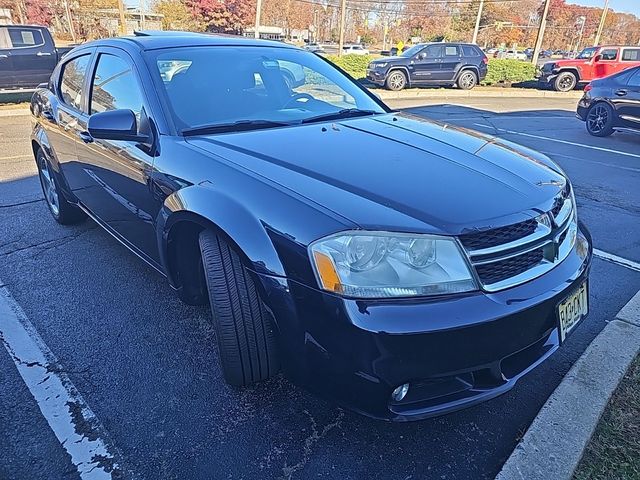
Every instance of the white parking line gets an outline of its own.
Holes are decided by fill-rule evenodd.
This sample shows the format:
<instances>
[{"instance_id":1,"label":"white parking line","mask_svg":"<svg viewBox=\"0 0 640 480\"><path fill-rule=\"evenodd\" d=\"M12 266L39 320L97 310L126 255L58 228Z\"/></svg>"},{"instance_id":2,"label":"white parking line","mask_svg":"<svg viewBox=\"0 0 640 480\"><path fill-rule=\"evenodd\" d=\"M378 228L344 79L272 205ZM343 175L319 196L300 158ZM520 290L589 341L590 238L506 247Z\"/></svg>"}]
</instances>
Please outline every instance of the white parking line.
<instances>
[{"instance_id":1,"label":"white parking line","mask_svg":"<svg viewBox=\"0 0 640 480\"><path fill-rule=\"evenodd\" d=\"M474 123L475 126L503 133L522 136L532 138L543 140L585 148L593 150L616 154L626 156L637 158L640 158L640 154L635 154L627 152L600 147L573 142L554 138L531 134L510 130L508 130L484 124Z\"/></svg>"},{"instance_id":2,"label":"white parking line","mask_svg":"<svg viewBox=\"0 0 640 480\"><path fill-rule=\"evenodd\" d=\"M69 378L61 369L57 359L44 342L19 306L4 287L0 287L0 338L13 361L18 371L37 403L40 410L62 446L70 456L72 462L83 480L107 480L127 478L131 475L124 472L114 447L101 423L90 409Z\"/></svg>"},{"instance_id":3,"label":"white parking line","mask_svg":"<svg viewBox=\"0 0 640 480\"><path fill-rule=\"evenodd\" d=\"M593 250L594 255L602 259L622 266L630 269L636 271L640 272L640 263L635 262L612 254L596 249Z\"/></svg>"},{"instance_id":4,"label":"white parking line","mask_svg":"<svg viewBox=\"0 0 640 480\"><path fill-rule=\"evenodd\" d=\"M574 155L570 155L547 151L539 149L538 151L547 155L556 156L578 161L588 163L605 166L611 168L615 168L636 173L640 173L640 168L627 167L609 163L585 159Z\"/></svg>"}]
</instances>

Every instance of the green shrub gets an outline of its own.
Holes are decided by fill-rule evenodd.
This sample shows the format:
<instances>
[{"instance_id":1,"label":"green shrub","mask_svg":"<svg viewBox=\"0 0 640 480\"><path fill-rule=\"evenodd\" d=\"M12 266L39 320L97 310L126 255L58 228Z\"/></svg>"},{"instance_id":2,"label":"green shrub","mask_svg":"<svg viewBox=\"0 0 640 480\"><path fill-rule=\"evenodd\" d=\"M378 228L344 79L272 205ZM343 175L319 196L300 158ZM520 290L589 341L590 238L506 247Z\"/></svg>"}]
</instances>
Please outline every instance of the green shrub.
<instances>
[{"instance_id":1,"label":"green shrub","mask_svg":"<svg viewBox=\"0 0 640 480\"><path fill-rule=\"evenodd\" d=\"M366 78L366 66L374 59L378 57L370 55L359 55L349 54L341 56L333 55L327 55L326 58L330 61L344 70L356 79Z\"/></svg>"},{"instance_id":2,"label":"green shrub","mask_svg":"<svg viewBox=\"0 0 640 480\"><path fill-rule=\"evenodd\" d=\"M501 83L513 83L522 82L534 79L535 75L535 66L529 62L511 59L489 59L488 72L486 77L481 84L486 85L491 85Z\"/></svg>"}]
</instances>

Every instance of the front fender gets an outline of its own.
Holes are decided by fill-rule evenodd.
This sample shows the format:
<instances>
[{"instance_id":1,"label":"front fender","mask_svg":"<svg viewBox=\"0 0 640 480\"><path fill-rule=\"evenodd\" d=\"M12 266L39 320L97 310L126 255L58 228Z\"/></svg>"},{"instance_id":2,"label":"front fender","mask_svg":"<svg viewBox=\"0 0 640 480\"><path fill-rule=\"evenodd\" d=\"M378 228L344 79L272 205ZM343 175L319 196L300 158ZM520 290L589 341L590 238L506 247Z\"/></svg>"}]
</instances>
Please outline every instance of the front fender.
<instances>
[{"instance_id":1,"label":"front fender","mask_svg":"<svg viewBox=\"0 0 640 480\"><path fill-rule=\"evenodd\" d=\"M157 232L161 259L166 271L168 271L167 247L170 231L178 222L189 221L201 224L205 228L213 228L224 234L232 243L236 244L241 254L248 263L248 267L257 272L273 276L286 277L285 270L275 249L264 224L246 208L224 192L211 188L207 181L178 190L165 199L159 214L156 228Z\"/></svg>"}]
</instances>

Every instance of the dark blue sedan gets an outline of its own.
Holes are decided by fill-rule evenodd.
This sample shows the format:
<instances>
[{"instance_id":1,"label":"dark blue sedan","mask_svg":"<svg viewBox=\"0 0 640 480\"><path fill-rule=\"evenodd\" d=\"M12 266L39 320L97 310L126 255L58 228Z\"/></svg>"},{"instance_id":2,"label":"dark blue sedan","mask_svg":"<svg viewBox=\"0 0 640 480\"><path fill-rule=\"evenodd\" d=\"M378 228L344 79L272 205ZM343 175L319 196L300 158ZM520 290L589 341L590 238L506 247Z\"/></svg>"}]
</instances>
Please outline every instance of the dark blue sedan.
<instances>
[{"instance_id":1,"label":"dark blue sedan","mask_svg":"<svg viewBox=\"0 0 640 480\"><path fill-rule=\"evenodd\" d=\"M242 386L283 372L291 379L347 407L376 418L401 421L418 419L455 410L504 393L521 377L553 353L588 312L588 275L591 258L590 236L577 219L574 191L561 169L543 155L496 138L393 111L321 57L283 44L250 39L181 33L141 35L97 41L74 49L57 67L49 83L34 94L32 146L46 200L53 217L62 225L83 221L87 215L165 277L186 304L211 304L222 371L229 384Z\"/></svg>"}]
</instances>

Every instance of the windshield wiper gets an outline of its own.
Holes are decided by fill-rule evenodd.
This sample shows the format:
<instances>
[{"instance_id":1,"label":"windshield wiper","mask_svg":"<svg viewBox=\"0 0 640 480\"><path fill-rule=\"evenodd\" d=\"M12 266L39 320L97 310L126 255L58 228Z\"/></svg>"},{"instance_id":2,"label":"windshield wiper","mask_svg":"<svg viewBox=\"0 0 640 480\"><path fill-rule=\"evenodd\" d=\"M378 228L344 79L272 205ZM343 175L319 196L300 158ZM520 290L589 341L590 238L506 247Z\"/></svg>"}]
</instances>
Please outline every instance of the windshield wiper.
<instances>
[{"instance_id":1,"label":"windshield wiper","mask_svg":"<svg viewBox=\"0 0 640 480\"><path fill-rule=\"evenodd\" d=\"M229 132L236 132L287 126L291 125L290 123L278 121L262 120L239 120L239 121L228 123L215 124L204 126L189 128L182 130L182 136L191 136Z\"/></svg>"},{"instance_id":2,"label":"windshield wiper","mask_svg":"<svg viewBox=\"0 0 640 480\"><path fill-rule=\"evenodd\" d=\"M315 116L301 120L300 124L301 123L309 123L321 121L334 120L346 118L350 118L363 116L374 115L382 112L371 110L363 110L355 108L350 108L348 109L344 109Z\"/></svg>"}]
</instances>

